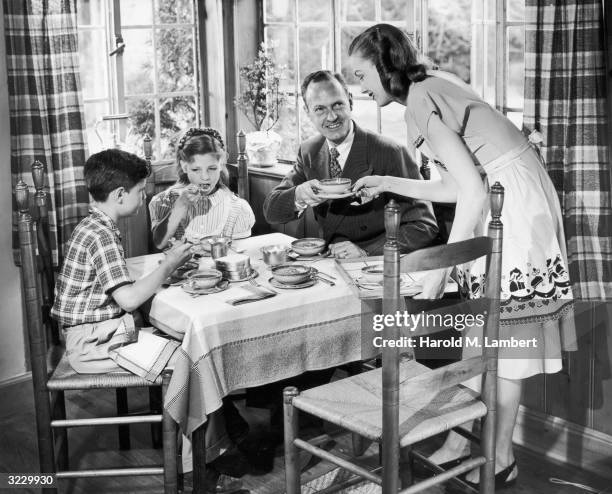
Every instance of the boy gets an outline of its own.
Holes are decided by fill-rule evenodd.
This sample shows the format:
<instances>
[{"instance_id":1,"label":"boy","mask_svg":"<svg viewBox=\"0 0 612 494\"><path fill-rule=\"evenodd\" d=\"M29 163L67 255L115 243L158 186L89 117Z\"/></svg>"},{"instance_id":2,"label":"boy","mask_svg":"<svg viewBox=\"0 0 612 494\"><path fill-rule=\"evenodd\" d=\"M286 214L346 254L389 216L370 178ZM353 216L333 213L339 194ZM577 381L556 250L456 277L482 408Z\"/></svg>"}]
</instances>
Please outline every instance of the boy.
<instances>
[{"instance_id":1,"label":"boy","mask_svg":"<svg viewBox=\"0 0 612 494\"><path fill-rule=\"evenodd\" d=\"M85 163L84 176L91 199L90 215L78 224L71 236L63 265L56 284L56 295L51 314L62 325L66 343L66 355L71 366L79 373L102 373L119 370L117 363L143 377L154 380L164 367L178 345L174 342L143 333L139 335L131 313L152 296L166 278L190 257L190 243L179 242L168 251L157 269L140 280L133 280L128 271L117 225L119 219L136 213L143 204L146 178L150 171L146 162L135 155L116 149L109 149L93 155ZM128 355L121 355L119 349L132 342L129 348L137 354L139 345L150 359L144 367L132 365Z\"/></svg>"}]
</instances>

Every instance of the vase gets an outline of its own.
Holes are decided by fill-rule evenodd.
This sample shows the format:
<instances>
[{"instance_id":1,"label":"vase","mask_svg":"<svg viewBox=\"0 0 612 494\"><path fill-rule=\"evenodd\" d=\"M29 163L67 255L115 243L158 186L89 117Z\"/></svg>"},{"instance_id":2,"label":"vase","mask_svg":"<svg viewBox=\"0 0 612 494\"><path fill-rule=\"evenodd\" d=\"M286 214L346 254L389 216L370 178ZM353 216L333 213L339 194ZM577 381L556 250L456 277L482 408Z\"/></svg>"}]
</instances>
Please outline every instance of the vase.
<instances>
[{"instance_id":1,"label":"vase","mask_svg":"<svg viewBox=\"0 0 612 494\"><path fill-rule=\"evenodd\" d=\"M277 162L277 154L280 148L282 138L278 133L271 131L257 131L246 134L246 151L249 158L249 164L254 166L265 167L275 166Z\"/></svg>"}]
</instances>

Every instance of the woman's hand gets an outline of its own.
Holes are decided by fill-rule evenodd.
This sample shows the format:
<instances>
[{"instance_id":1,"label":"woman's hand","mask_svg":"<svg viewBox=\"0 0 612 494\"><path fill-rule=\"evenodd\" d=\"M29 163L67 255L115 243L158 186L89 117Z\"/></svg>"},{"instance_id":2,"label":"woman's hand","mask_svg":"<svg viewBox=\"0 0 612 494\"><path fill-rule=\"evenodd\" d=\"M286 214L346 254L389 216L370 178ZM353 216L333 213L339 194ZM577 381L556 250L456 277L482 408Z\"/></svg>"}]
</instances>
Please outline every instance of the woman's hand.
<instances>
[{"instance_id":1,"label":"woman's hand","mask_svg":"<svg viewBox=\"0 0 612 494\"><path fill-rule=\"evenodd\" d=\"M200 197L200 195L197 186L193 185L190 185L179 192L175 192L178 196L172 207L172 211L171 215L173 220L178 221L186 218L189 209Z\"/></svg>"},{"instance_id":2,"label":"woman's hand","mask_svg":"<svg viewBox=\"0 0 612 494\"><path fill-rule=\"evenodd\" d=\"M431 271L423 278L421 283L422 289L420 293L417 294L412 298L417 299L429 299L429 300L441 298L444 292L448 278L450 274L451 269L441 269L439 270Z\"/></svg>"},{"instance_id":3,"label":"woman's hand","mask_svg":"<svg viewBox=\"0 0 612 494\"><path fill-rule=\"evenodd\" d=\"M378 197L382 193L386 192L388 189L387 181L385 176L371 175L373 176L362 177L354 184L353 189L355 191L361 191L360 194L366 197Z\"/></svg>"}]
</instances>

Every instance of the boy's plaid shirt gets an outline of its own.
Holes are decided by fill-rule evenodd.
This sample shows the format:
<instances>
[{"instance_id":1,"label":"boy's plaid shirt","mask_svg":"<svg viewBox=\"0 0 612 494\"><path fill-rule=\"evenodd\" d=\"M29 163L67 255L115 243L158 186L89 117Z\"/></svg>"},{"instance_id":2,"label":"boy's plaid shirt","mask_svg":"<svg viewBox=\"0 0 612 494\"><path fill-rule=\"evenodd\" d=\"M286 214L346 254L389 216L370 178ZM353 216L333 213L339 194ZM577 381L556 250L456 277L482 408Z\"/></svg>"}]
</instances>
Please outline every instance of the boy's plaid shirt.
<instances>
[{"instance_id":1,"label":"boy's plaid shirt","mask_svg":"<svg viewBox=\"0 0 612 494\"><path fill-rule=\"evenodd\" d=\"M133 281L127 269L119 230L114 221L99 209L92 207L89 215L80 222L72 234L61 271L57 280L55 294L55 302L51 312L52 316L65 326L104 321L119 316L124 312L111 296L112 291Z\"/></svg>"}]
</instances>

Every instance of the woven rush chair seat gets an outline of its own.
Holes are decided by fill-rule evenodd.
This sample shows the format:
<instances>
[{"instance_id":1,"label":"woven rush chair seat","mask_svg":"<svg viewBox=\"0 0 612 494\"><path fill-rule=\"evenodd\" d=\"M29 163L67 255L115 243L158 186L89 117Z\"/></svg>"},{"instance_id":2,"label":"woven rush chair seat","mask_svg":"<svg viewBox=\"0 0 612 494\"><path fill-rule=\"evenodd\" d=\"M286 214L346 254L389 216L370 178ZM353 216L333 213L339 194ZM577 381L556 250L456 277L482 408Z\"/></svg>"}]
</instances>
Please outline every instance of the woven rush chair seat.
<instances>
[{"instance_id":1,"label":"woven rush chair seat","mask_svg":"<svg viewBox=\"0 0 612 494\"><path fill-rule=\"evenodd\" d=\"M67 357L64 354L47 382L47 388L51 391L96 389L115 388L127 388L140 387L161 386L164 373L171 373L172 368L167 366L161 374L153 381L149 381L127 371L121 371L99 374L80 374L73 370L68 361Z\"/></svg>"},{"instance_id":2,"label":"woven rush chair seat","mask_svg":"<svg viewBox=\"0 0 612 494\"><path fill-rule=\"evenodd\" d=\"M355 432L369 439L379 442L382 437L382 370L380 368L304 391L292 400L294 407ZM409 386L404 387L400 386L399 413L399 432L400 446L404 447L450 429L468 421L483 417L487 414L487 409L474 391L460 385L437 391L412 393ZM431 370L411 359L400 364L400 382L408 378Z\"/></svg>"}]
</instances>

